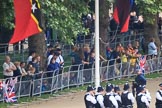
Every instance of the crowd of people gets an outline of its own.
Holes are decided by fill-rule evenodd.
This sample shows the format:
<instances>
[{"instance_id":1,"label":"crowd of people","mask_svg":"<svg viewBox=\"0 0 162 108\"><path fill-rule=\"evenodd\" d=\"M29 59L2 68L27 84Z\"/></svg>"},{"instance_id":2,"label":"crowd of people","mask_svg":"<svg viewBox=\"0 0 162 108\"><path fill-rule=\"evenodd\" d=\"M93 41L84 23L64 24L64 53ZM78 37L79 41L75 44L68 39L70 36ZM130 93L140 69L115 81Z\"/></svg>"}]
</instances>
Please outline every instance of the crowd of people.
<instances>
[{"instance_id":1,"label":"crowd of people","mask_svg":"<svg viewBox=\"0 0 162 108\"><path fill-rule=\"evenodd\" d=\"M3 66L3 74L5 79L12 77L22 76L24 79L28 79L30 77L37 79L41 77L40 75L35 75L43 72L40 69L40 64L41 58L35 51L31 51L33 52L30 52L26 62L22 61L15 61L14 64L11 60L10 56L6 56L5 59ZM47 52L47 65L46 71L53 71L55 75L60 74L61 74L64 63L64 60L61 54L61 49L56 47L54 51L51 46L49 46ZM53 73L49 73L45 76L50 77L54 76L53 75Z\"/></svg>"},{"instance_id":2,"label":"crowd of people","mask_svg":"<svg viewBox=\"0 0 162 108\"><path fill-rule=\"evenodd\" d=\"M142 56L141 52L139 50L140 45L138 41L135 41L135 42L131 44L130 42L127 46L127 47L122 46L122 44L121 43L117 44L116 48L114 48L114 49L109 46L106 47L106 55L105 59L104 57L100 55L100 61L107 61L108 59L110 66L118 63L122 63L122 64L129 62L130 62L130 66L131 66L133 70L137 62L137 59ZM33 75L42 72L40 69L40 64L41 58L35 51L31 51L33 52L30 52L28 58L26 62L22 61L24 62L14 61L16 62L12 63L9 56L7 56L5 57L5 61L3 65L3 72L4 78L14 77L22 75L22 76L31 75ZM85 44L83 47L73 46L72 51L69 55L70 55L71 59L72 68L70 69L73 71L78 70L78 66L82 64L84 65L84 67L80 67L80 69L85 69L92 68L92 66L95 62L95 49L88 44ZM61 74L63 70L64 64L64 57L62 56L62 52L60 46L52 47L54 46L49 45L47 49L47 53L46 54L47 58L46 67L47 67L45 71L52 71L56 73L51 73L47 74L47 77L52 77L53 74L56 75ZM148 45L148 58L156 58L158 55L158 48L155 42L154 38L150 38L150 41ZM39 78L39 76L35 76L34 78ZM123 68L124 68L124 65L123 64Z\"/></svg>"},{"instance_id":3,"label":"crowd of people","mask_svg":"<svg viewBox=\"0 0 162 108\"><path fill-rule=\"evenodd\" d=\"M93 86L89 85L87 88L87 92L84 97L84 100L86 108L133 108L136 100L137 106L137 108L151 108L150 105L151 99L152 99L149 91L146 87L146 80L144 76L140 70L137 70L138 75L137 76L135 79L136 87L136 93L133 93L131 90L130 84L128 82L124 84L123 90L122 91L118 85L114 85L109 83L110 84L107 84L105 89L101 86L95 89ZM160 84L159 85L160 89L157 91L156 96L156 102L155 104L156 108L161 108L162 106L162 83Z\"/></svg>"}]
</instances>

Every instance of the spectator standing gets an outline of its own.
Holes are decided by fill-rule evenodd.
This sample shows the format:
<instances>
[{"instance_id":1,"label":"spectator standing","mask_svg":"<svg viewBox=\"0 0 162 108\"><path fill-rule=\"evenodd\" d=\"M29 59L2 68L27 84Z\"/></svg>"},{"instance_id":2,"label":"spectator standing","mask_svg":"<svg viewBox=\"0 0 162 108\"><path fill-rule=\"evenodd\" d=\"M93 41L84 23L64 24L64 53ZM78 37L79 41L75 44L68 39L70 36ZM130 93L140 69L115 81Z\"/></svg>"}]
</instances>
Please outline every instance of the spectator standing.
<instances>
[{"instance_id":1,"label":"spectator standing","mask_svg":"<svg viewBox=\"0 0 162 108\"><path fill-rule=\"evenodd\" d=\"M22 76L26 76L28 74L25 69L25 62L20 62L20 71L22 75Z\"/></svg>"},{"instance_id":2,"label":"spectator standing","mask_svg":"<svg viewBox=\"0 0 162 108\"><path fill-rule=\"evenodd\" d=\"M114 65L116 62L119 63L121 62L120 56L119 49L117 46L116 48L113 52L112 50L109 63L109 65Z\"/></svg>"},{"instance_id":3,"label":"spectator standing","mask_svg":"<svg viewBox=\"0 0 162 108\"><path fill-rule=\"evenodd\" d=\"M31 77L27 76L30 74L28 72L27 74L26 68L25 70L26 66L25 62L20 62L20 71L22 76L22 80L26 80L25 81L29 79Z\"/></svg>"},{"instance_id":4,"label":"spectator standing","mask_svg":"<svg viewBox=\"0 0 162 108\"><path fill-rule=\"evenodd\" d=\"M156 93L156 103L155 104L156 108L162 108L162 82L160 85L159 83L159 88L160 88Z\"/></svg>"},{"instance_id":5,"label":"spectator standing","mask_svg":"<svg viewBox=\"0 0 162 108\"><path fill-rule=\"evenodd\" d=\"M95 52L93 51L90 52L89 63L89 67L91 67L92 69L92 67L95 62Z\"/></svg>"},{"instance_id":6,"label":"spectator standing","mask_svg":"<svg viewBox=\"0 0 162 108\"><path fill-rule=\"evenodd\" d=\"M158 49L155 43L155 39L154 38L150 38L150 41L148 45L148 55L149 55L151 59L155 57L157 57L158 52L157 49Z\"/></svg>"},{"instance_id":7,"label":"spectator standing","mask_svg":"<svg viewBox=\"0 0 162 108\"><path fill-rule=\"evenodd\" d=\"M46 55L47 53L47 59L49 57L50 53L53 48L53 47L54 46L50 45L48 46L47 47L47 51Z\"/></svg>"},{"instance_id":8,"label":"spectator standing","mask_svg":"<svg viewBox=\"0 0 162 108\"><path fill-rule=\"evenodd\" d=\"M57 48L58 57L56 58L56 62L60 65L59 68L60 66L59 73L60 74L62 74L63 69L64 65L64 61L61 50L60 48Z\"/></svg>"},{"instance_id":9,"label":"spectator standing","mask_svg":"<svg viewBox=\"0 0 162 108\"><path fill-rule=\"evenodd\" d=\"M50 63L51 59L52 59L55 52L54 50L51 50L49 55L47 59L47 67Z\"/></svg>"},{"instance_id":10,"label":"spectator standing","mask_svg":"<svg viewBox=\"0 0 162 108\"><path fill-rule=\"evenodd\" d=\"M106 56L107 60L110 60L110 58L112 50L109 45L106 47Z\"/></svg>"},{"instance_id":11,"label":"spectator standing","mask_svg":"<svg viewBox=\"0 0 162 108\"><path fill-rule=\"evenodd\" d=\"M27 64L30 64L28 63L32 62L32 58L36 56L36 52L35 51L31 51L29 54L29 56L27 60Z\"/></svg>"},{"instance_id":12,"label":"spectator standing","mask_svg":"<svg viewBox=\"0 0 162 108\"><path fill-rule=\"evenodd\" d=\"M39 73L39 66L37 62L37 58L35 56L34 58L33 56L32 61L30 64L36 69L35 72L35 73Z\"/></svg>"},{"instance_id":13,"label":"spectator standing","mask_svg":"<svg viewBox=\"0 0 162 108\"><path fill-rule=\"evenodd\" d=\"M33 61L28 64L31 64L34 69L35 67L35 71L34 74L36 75L33 77L37 79L41 77L41 74L37 74L40 73L38 61L37 57L33 57L32 60Z\"/></svg>"},{"instance_id":14,"label":"spectator standing","mask_svg":"<svg viewBox=\"0 0 162 108\"><path fill-rule=\"evenodd\" d=\"M85 44L83 50L84 56L84 60L85 62L89 62L90 58L90 53L91 53L90 49L89 44ZM87 65L84 65L85 70L86 69L89 68L89 67L88 63Z\"/></svg>"},{"instance_id":15,"label":"spectator standing","mask_svg":"<svg viewBox=\"0 0 162 108\"><path fill-rule=\"evenodd\" d=\"M16 65L16 70L12 71L14 72L14 75L12 76L16 77L22 75L21 73L20 66L20 62L16 61L17 62L14 62L15 67Z\"/></svg>"},{"instance_id":16,"label":"spectator standing","mask_svg":"<svg viewBox=\"0 0 162 108\"><path fill-rule=\"evenodd\" d=\"M56 63L56 60L58 56L58 54L54 54L53 58L52 58L50 63L47 68L47 71L53 71L51 72L50 72L46 75L49 77L52 77L53 75L53 72L55 72L54 74L57 75L59 74L60 65L57 61Z\"/></svg>"},{"instance_id":17,"label":"spectator standing","mask_svg":"<svg viewBox=\"0 0 162 108\"><path fill-rule=\"evenodd\" d=\"M31 76L33 76L35 74L35 70L37 70L30 64L28 64L27 67L27 73Z\"/></svg>"},{"instance_id":18,"label":"spectator standing","mask_svg":"<svg viewBox=\"0 0 162 108\"><path fill-rule=\"evenodd\" d=\"M72 69L74 70L78 70L78 66L81 64L89 64L89 62L84 61L84 56L82 48L76 48L72 54L71 53L72 61L72 65L74 65ZM80 68L81 70L83 66L80 66Z\"/></svg>"},{"instance_id":19,"label":"spectator standing","mask_svg":"<svg viewBox=\"0 0 162 108\"><path fill-rule=\"evenodd\" d=\"M15 66L11 61L9 56L6 56L5 59L5 61L3 65L3 74L5 79L8 78L13 77L14 73L12 72L17 69L16 68Z\"/></svg>"}]
</instances>

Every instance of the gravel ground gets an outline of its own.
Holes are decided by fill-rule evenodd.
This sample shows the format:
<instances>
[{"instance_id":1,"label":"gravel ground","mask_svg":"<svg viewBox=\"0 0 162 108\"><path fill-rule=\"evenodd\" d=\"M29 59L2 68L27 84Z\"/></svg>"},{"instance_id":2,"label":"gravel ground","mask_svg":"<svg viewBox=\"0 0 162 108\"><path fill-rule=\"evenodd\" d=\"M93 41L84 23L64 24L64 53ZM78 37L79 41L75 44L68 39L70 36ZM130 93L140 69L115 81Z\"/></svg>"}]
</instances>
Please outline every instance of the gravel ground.
<instances>
[{"instance_id":1,"label":"gravel ground","mask_svg":"<svg viewBox=\"0 0 162 108\"><path fill-rule=\"evenodd\" d=\"M84 98L85 91L79 91L81 92L74 93L70 93L66 95L60 96L55 98L51 98L51 99L38 102L34 103L23 106L19 106L19 107L16 106L15 108L85 108L84 103L83 96ZM150 108L155 108L155 97L156 91L157 91L159 87L158 88L159 83L161 83L162 82L162 78L158 78L154 79L149 79L147 83L147 88L151 94L152 100L150 106ZM134 108L136 108L136 104L135 103Z\"/></svg>"}]
</instances>

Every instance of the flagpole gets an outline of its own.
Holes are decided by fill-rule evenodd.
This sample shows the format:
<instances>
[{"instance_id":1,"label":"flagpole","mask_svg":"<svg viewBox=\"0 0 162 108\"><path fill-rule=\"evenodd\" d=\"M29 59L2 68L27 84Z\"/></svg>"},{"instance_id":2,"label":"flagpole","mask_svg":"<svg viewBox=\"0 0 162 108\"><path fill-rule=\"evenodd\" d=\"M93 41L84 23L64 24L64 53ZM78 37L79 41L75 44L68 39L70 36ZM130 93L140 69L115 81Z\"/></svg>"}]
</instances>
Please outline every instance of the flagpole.
<instances>
[{"instance_id":1,"label":"flagpole","mask_svg":"<svg viewBox=\"0 0 162 108\"><path fill-rule=\"evenodd\" d=\"M100 61L99 58L99 0L95 0L95 86L96 88L100 86L100 71L99 66L100 68L99 61Z\"/></svg>"}]
</instances>

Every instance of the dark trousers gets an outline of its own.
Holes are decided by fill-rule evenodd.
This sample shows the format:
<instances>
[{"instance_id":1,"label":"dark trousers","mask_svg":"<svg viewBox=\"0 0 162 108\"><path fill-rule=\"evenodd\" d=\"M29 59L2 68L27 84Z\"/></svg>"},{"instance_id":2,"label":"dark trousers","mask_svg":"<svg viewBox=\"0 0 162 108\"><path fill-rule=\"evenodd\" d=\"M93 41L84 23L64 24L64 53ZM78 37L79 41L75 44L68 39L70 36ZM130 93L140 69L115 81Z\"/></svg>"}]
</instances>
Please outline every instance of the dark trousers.
<instances>
[{"instance_id":1,"label":"dark trousers","mask_svg":"<svg viewBox=\"0 0 162 108\"><path fill-rule=\"evenodd\" d=\"M7 83L10 79L10 78L14 76L8 76L4 75L4 79L6 79L5 83L7 84Z\"/></svg>"},{"instance_id":2,"label":"dark trousers","mask_svg":"<svg viewBox=\"0 0 162 108\"><path fill-rule=\"evenodd\" d=\"M158 104L157 106L156 104L156 108L162 108L162 104Z\"/></svg>"},{"instance_id":3,"label":"dark trousers","mask_svg":"<svg viewBox=\"0 0 162 108\"><path fill-rule=\"evenodd\" d=\"M8 76L4 75L4 79L8 79L14 76Z\"/></svg>"}]
</instances>

